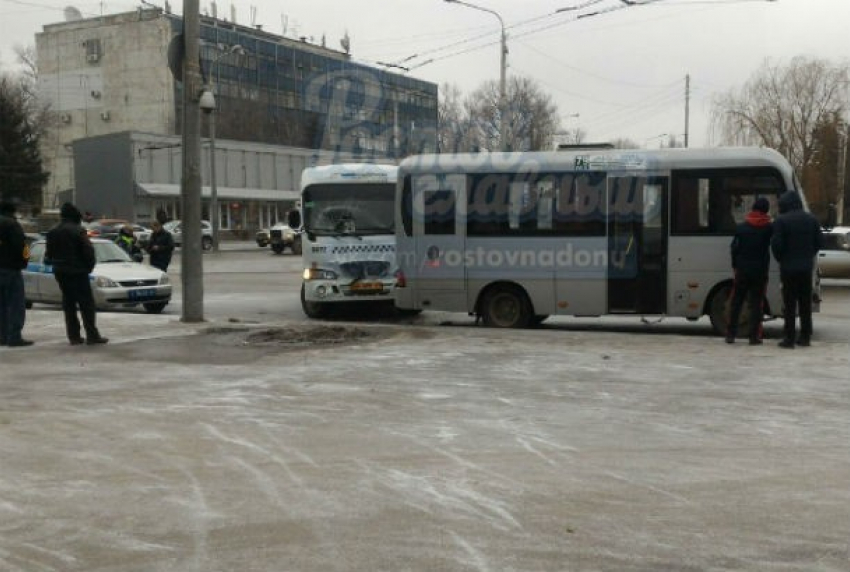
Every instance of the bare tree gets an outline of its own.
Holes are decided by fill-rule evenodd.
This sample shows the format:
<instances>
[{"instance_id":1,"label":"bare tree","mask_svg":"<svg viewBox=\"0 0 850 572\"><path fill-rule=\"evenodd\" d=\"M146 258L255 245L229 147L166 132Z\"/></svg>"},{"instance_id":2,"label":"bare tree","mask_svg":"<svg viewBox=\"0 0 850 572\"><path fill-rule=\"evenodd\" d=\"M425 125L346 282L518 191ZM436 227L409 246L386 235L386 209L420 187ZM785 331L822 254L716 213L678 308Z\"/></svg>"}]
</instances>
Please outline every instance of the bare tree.
<instances>
[{"instance_id":1,"label":"bare tree","mask_svg":"<svg viewBox=\"0 0 850 572\"><path fill-rule=\"evenodd\" d=\"M533 79L522 77L511 77L507 87L507 149L511 151L548 150L553 148L556 134L560 129L560 120L557 106L549 95L543 92ZM501 119L499 101L499 89L497 81L487 81L464 100L457 119L453 121L450 133L454 133L453 148L442 150L476 151L485 150L496 151L501 149ZM455 109L441 113L441 130L450 129L442 120L450 118L452 113L457 113L456 93L450 98L444 97L444 102L455 102Z\"/></svg>"},{"instance_id":2,"label":"bare tree","mask_svg":"<svg viewBox=\"0 0 850 572\"><path fill-rule=\"evenodd\" d=\"M785 156L794 167L805 187L811 172L810 167L817 151L819 129L836 117L845 116L849 74L847 64L834 65L824 60L797 56L785 65L765 61L762 66L740 90L733 89L717 98L712 105L712 126L721 144L762 145L776 149Z\"/></svg>"},{"instance_id":3,"label":"bare tree","mask_svg":"<svg viewBox=\"0 0 850 572\"><path fill-rule=\"evenodd\" d=\"M615 149L641 149L643 146L631 139L625 138L617 138L610 141Z\"/></svg>"},{"instance_id":4,"label":"bare tree","mask_svg":"<svg viewBox=\"0 0 850 572\"><path fill-rule=\"evenodd\" d=\"M22 97L22 102L29 118L32 128L43 138L51 128L59 122L51 111L49 104L42 102L38 95L38 70L35 46L15 46L14 51L20 68L14 76Z\"/></svg>"},{"instance_id":5,"label":"bare tree","mask_svg":"<svg viewBox=\"0 0 850 572\"><path fill-rule=\"evenodd\" d=\"M439 152L444 153L458 152L464 149L464 140L467 129L461 92L457 85L445 83L440 87L440 99L438 107L437 147Z\"/></svg>"}]
</instances>

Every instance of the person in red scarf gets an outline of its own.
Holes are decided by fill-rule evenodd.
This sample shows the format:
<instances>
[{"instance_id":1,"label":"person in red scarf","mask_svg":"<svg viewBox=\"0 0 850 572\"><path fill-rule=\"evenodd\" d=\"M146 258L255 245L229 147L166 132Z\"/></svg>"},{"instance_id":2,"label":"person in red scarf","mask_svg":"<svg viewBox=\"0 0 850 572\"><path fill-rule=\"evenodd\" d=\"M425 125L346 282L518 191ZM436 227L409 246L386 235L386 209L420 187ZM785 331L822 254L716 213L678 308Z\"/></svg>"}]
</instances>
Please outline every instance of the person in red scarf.
<instances>
[{"instance_id":1,"label":"person in red scarf","mask_svg":"<svg viewBox=\"0 0 850 572\"><path fill-rule=\"evenodd\" d=\"M770 217L768 213L770 206L767 198L759 197L754 201L751 211L745 216L745 221L737 226L731 245L731 259L735 277L731 300L731 310L727 328L726 343L734 343L743 303L746 298L749 302L749 345L758 345L762 343L762 332L763 304L767 284L770 259L770 243L773 231Z\"/></svg>"}]
</instances>

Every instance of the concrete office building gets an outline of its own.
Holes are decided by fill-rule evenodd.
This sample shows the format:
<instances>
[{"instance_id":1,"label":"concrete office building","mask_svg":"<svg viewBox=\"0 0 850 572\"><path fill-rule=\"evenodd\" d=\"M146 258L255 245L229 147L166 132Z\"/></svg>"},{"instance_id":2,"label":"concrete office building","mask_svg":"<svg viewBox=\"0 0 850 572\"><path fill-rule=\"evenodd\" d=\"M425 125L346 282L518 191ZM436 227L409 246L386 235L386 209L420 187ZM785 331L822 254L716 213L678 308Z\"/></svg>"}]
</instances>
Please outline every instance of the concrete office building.
<instances>
[{"instance_id":1,"label":"concrete office building","mask_svg":"<svg viewBox=\"0 0 850 572\"><path fill-rule=\"evenodd\" d=\"M77 188L74 199L81 210L99 218L126 218L147 225L160 214L170 219L180 219L180 182L182 174L182 142L180 137L137 132L121 132L78 139L72 143ZM300 175L305 167L357 160L353 155L338 152L220 140L216 142L217 191L220 226L223 237L249 237L257 228L266 228L285 219L286 212L295 206L299 197ZM208 140L204 140L201 156L202 188L202 218L210 219L210 153Z\"/></svg>"},{"instance_id":2,"label":"concrete office building","mask_svg":"<svg viewBox=\"0 0 850 572\"><path fill-rule=\"evenodd\" d=\"M437 85L353 62L347 38L335 39L342 51L311 43L305 38L289 38L210 16L201 16L201 56L203 73L216 98L216 137L224 141L327 151L356 160L388 162L417 152L432 152L436 149ZM64 22L46 25L36 37L40 92L55 113L55 127L42 143L42 154L51 178L45 190L44 206L48 208L84 192L79 183L91 180L91 175L77 170L91 168L91 161L75 161L76 141L114 133L137 132L166 136L180 136L182 125L182 84L175 80L168 64L169 45L182 28L182 18L157 8L141 8L136 11L84 19L69 8ZM222 170L233 159L217 156L217 179L226 176ZM203 116L202 133L208 134L208 116Z\"/></svg>"}]
</instances>

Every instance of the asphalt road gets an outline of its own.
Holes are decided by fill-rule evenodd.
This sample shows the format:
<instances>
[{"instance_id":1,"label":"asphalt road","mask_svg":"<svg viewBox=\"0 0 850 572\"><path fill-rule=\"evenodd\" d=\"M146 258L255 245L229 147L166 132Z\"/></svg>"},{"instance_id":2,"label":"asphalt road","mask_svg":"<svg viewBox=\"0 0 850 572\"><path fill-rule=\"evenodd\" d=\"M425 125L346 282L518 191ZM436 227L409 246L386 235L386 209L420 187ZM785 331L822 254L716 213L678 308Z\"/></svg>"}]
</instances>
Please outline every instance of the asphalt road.
<instances>
[{"instance_id":1,"label":"asphalt road","mask_svg":"<svg viewBox=\"0 0 850 572\"><path fill-rule=\"evenodd\" d=\"M0 350L0 571L433 571L846 571L850 566L850 390L848 386L850 281L829 282L811 349L780 350L774 344L729 346L710 334L707 321L667 320L657 324L623 319L554 319L538 330L508 331L477 328L467 316L429 313L413 320L362 315L315 324L299 313L297 258L255 249L205 255L205 324L180 323L180 297L160 316L121 312L98 315L101 330L113 339L106 347L68 347L62 333L61 312L37 306L28 315L27 335L38 342L33 348ZM171 269L179 288L179 262Z\"/></svg>"}]
</instances>

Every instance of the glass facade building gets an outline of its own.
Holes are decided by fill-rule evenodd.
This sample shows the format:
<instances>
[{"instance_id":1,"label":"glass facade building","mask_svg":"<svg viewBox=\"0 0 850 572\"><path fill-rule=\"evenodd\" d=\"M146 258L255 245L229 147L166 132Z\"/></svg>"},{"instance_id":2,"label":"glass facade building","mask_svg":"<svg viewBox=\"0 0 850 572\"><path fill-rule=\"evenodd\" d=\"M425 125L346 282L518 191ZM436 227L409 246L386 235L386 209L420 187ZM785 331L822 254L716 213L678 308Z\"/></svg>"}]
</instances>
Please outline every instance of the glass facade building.
<instances>
[{"instance_id":1,"label":"glass facade building","mask_svg":"<svg viewBox=\"0 0 850 572\"><path fill-rule=\"evenodd\" d=\"M348 53L208 17L201 17L201 66L205 79L215 94L217 103L216 132L220 138L352 153L364 157L402 158L413 153L435 152L438 92L436 84L354 62ZM179 33L183 19L172 17L175 33ZM176 86L175 103L179 107L182 101L179 82Z\"/></svg>"}]
</instances>

